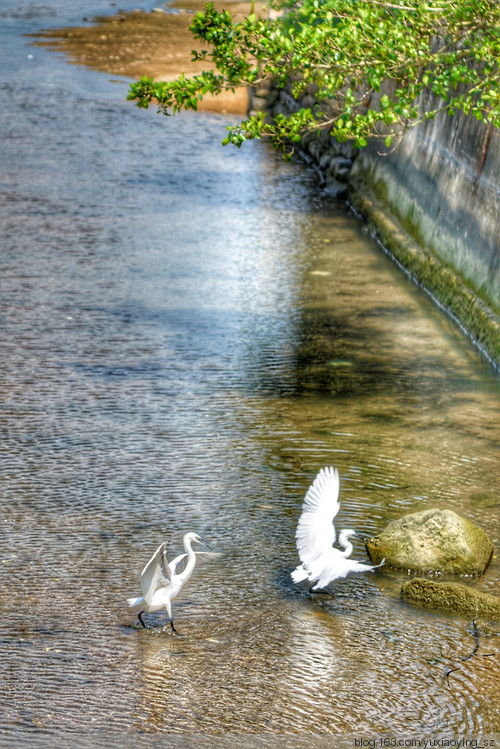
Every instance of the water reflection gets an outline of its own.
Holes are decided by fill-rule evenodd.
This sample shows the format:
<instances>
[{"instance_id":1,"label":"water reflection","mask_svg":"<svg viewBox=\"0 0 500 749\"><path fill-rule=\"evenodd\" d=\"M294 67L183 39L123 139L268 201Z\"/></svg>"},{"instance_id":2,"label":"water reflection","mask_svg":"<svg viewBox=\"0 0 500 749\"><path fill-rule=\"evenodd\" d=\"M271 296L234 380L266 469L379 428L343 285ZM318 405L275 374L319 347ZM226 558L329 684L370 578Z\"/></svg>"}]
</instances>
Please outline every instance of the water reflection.
<instances>
[{"instance_id":1,"label":"water reflection","mask_svg":"<svg viewBox=\"0 0 500 749\"><path fill-rule=\"evenodd\" d=\"M500 397L497 378L465 338L391 265L349 212L318 191L315 176L299 166L284 165L258 143L236 153L219 147L223 119L206 115L168 120L138 112L124 102L126 86L68 64L45 50L36 51L36 82L22 35L34 18L12 12L2 39L2 91L11 108L1 110L2 140L0 313L2 344L0 367L3 542L0 595L5 668L2 733L17 736L99 731L159 734L328 734L366 731L463 734L498 730L498 630L481 623L481 646L495 658L471 658L445 680L444 669L470 650L469 622L411 608L399 600L401 577L388 571L343 581L321 601L292 584L289 574L297 562L293 536L304 493L321 465L336 464L341 476L340 524L372 535L400 514L436 505L451 507L486 528L497 548L500 543L497 490ZM137 630L125 598L135 594L142 565L164 537L176 540L188 529L196 530L225 555L216 563L200 565L176 611L176 624L183 637L171 637L156 616L157 632ZM500 570L496 557L478 587L497 592ZM53 5L59 22L77 12L76 4Z\"/></svg>"}]
</instances>

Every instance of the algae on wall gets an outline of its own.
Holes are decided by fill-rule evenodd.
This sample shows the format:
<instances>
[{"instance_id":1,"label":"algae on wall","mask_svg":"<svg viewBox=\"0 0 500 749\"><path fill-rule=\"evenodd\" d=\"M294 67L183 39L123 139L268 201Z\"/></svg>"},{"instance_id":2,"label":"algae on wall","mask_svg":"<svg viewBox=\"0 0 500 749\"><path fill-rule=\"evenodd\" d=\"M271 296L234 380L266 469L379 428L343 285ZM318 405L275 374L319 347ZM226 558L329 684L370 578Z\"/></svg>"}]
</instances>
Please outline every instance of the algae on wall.
<instances>
[{"instance_id":1,"label":"algae on wall","mask_svg":"<svg viewBox=\"0 0 500 749\"><path fill-rule=\"evenodd\" d=\"M500 140L488 126L458 112L452 117L444 115L421 124L409 131L396 148L389 152L376 141L360 152L352 177L360 177L397 216L408 233L423 247L431 250L443 263L452 265L496 311L500 311Z\"/></svg>"},{"instance_id":2,"label":"algae on wall","mask_svg":"<svg viewBox=\"0 0 500 749\"><path fill-rule=\"evenodd\" d=\"M444 115L414 127L391 152L375 140L359 153L351 172L351 195L353 202L374 224L383 242L415 279L428 289L463 326L494 361L500 365L500 208L500 139L484 124L459 113L452 117ZM398 232L407 236L402 248L400 239L393 239Z\"/></svg>"},{"instance_id":3,"label":"algae on wall","mask_svg":"<svg viewBox=\"0 0 500 749\"><path fill-rule=\"evenodd\" d=\"M356 154L350 143L339 143L327 131L305 134L299 146L307 161L315 164L322 176L323 185L332 195L347 199L369 221L383 245L417 283L427 290L469 334L486 356L500 368L500 138L485 125L458 112L452 117L444 115L420 124L411 130L393 150L387 150L381 140L375 140ZM300 100L294 100L289 86L277 91L270 80L254 94L252 112L265 111L271 117L315 105L314 91L306 90Z\"/></svg>"}]
</instances>

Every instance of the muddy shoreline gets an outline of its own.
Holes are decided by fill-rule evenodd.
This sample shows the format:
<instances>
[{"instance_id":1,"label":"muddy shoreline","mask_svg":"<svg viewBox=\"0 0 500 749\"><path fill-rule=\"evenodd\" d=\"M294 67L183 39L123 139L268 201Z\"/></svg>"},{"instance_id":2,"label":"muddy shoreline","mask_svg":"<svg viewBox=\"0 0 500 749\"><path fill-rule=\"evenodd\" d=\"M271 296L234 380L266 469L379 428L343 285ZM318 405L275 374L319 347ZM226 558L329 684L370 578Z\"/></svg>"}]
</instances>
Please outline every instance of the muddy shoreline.
<instances>
[{"instance_id":1,"label":"muddy shoreline","mask_svg":"<svg viewBox=\"0 0 500 749\"><path fill-rule=\"evenodd\" d=\"M92 25L45 30L37 33L33 45L46 47L65 54L70 62L114 75L127 77L135 80L146 74L158 80L173 80L182 73L192 76L214 66L192 61L192 50L201 50L201 44L194 39L189 29L193 15L205 5L201 0L179 0L165 12L154 11L146 12L141 10L95 18ZM231 113L246 114L248 107L248 92L243 86L234 93L229 92L215 97L208 95L199 105L199 109ZM252 12L251 2L215 2L216 7L229 9L236 20L242 20ZM262 12L264 8L262 4L254 10Z\"/></svg>"}]
</instances>

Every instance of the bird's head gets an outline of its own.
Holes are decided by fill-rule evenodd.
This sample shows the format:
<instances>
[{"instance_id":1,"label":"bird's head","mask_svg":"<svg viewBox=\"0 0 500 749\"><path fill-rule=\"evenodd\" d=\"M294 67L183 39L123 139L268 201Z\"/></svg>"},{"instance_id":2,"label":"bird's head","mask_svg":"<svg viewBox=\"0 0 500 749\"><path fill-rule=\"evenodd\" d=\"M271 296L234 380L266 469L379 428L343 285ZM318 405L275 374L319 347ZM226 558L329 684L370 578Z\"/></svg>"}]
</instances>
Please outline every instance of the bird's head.
<instances>
[{"instance_id":1,"label":"bird's head","mask_svg":"<svg viewBox=\"0 0 500 749\"><path fill-rule=\"evenodd\" d=\"M339 542L341 545L344 541L347 542L349 538L354 537L358 538L358 535L355 530L351 529L343 529L339 534Z\"/></svg>"},{"instance_id":2,"label":"bird's head","mask_svg":"<svg viewBox=\"0 0 500 749\"><path fill-rule=\"evenodd\" d=\"M361 534L357 533L359 534L356 534L359 539L365 544L371 540L371 537Z\"/></svg>"},{"instance_id":3,"label":"bird's head","mask_svg":"<svg viewBox=\"0 0 500 749\"><path fill-rule=\"evenodd\" d=\"M206 548L210 550L212 549L207 542L200 536L196 533L192 532L188 532L184 537L184 543L197 543Z\"/></svg>"}]
</instances>

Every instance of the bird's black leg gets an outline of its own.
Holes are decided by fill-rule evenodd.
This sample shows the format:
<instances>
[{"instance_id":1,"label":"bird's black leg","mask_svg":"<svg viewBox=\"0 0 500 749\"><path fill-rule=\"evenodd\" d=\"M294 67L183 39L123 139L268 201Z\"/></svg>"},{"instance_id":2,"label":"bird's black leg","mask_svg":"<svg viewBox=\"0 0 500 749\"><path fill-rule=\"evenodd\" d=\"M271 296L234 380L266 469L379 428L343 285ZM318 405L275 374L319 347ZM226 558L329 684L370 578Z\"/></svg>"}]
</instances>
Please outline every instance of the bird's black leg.
<instances>
[{"instance_id":1,"label":"bird's black leg","mask_svg":"<svg viewBox=\"0 0 500 749\"><path fill-rule=\"evenodd\" d=\"M142 613L143 615L144 611L142 611L138 613L138 617L141 624L142 624L143 628L147 628L142 618Z\"/></svg>"},{"instance_id":2,"label":"bird's black leg","mask_svg":"<svg viewBox=\"0 0 500 749\"><path fill-rule=\"evenodd\" d=\"M177 631L174 626L173 619L171 619L170 622L170 624L172 632L178 633L177 632Z\"/></svg>"},{"instance_id":3,"label":"bird's black leg","mask_svg":"<svg viewBox=\"0 0 500 749\"><path fill-rule=\"evenodd\" d=\"M328 594L328 590L320 588L315 588L315 586L314 585L309 588L309 593L316 594Z\"/></svg>"}]
</instances>

